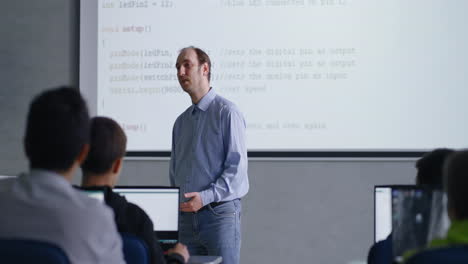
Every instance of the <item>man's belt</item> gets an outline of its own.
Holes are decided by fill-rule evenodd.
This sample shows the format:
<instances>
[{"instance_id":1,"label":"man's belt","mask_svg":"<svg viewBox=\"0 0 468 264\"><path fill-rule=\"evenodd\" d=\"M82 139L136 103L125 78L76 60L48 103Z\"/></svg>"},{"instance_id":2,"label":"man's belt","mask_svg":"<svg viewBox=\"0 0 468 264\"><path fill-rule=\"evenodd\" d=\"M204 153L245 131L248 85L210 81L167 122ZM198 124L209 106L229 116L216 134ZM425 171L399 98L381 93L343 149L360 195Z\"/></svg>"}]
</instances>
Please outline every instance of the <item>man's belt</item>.
<instances>
[{"instance_id":1,"label":"man's belt","mask_svg":"<svg viewBox=\"0 0 468 264\"><path fill-rule=\"evenodd\" d=\"M214 208L218 206L232 201L239 200L241 199L239 198L229 201L213 202L209 204L202 207L199 211L208 209L208 206L212 206L210 207Z\"/></svg>"}]
</instances>

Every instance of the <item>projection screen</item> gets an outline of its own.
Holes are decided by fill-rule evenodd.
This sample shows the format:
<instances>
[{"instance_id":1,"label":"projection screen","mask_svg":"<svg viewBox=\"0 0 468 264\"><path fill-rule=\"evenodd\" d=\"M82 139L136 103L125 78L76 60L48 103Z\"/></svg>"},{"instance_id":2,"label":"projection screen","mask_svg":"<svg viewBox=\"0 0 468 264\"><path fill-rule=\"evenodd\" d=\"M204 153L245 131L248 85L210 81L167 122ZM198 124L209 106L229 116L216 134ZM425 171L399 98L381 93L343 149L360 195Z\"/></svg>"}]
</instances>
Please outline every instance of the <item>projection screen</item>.
<instances>
[{"instance_id":1,"label":"projection screen","mask_svg":"<svg viewBox=\"0 0 468 264\"><path fill-rule=\"evenodd\" d=\"M340 0L104 0L95 1L82 0L80 12L80 88L87 99L93 115L109 116L117 120L128 136L128 151L140 153L166 153L170 152L172 127L175 120L191 103L189 96L183 92L177 81L175 63L179 50L184 47L194 45L207 51L213 61L211 88L237 105L244 114L246 122L247 145L250 153L299 153L324 152L341 153L396 152L401 153L422 152L438 147L466 148L468 140L468 66L468 15L468 1Z\"/></svg>"}]
</instances>

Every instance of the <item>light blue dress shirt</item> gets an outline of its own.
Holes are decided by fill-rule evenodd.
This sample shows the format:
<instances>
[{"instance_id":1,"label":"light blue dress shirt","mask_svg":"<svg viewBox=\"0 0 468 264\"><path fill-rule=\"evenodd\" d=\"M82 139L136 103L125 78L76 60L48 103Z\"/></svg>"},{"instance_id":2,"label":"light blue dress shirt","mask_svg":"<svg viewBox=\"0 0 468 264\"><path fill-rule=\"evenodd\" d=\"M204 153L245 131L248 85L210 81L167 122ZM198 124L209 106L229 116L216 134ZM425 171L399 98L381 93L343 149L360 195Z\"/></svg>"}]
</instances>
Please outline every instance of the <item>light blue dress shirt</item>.
<instances>
[{"instance_id":1,"label":"light blue dress shirt","mask_svg":"<svg viewBox=\"0 0 468 264\"><path fill-rule=\"evenodd\" d=\"M211 88L208 93L201 99L197 105L192 105L178 117L174 125L172 139L172 148L170 168L170 181L173 186L180 186L182 195L189 192L200 192L204 206L213 202L228 201L242 197L248 192L249 186L247 171L248 163L245 139L245 131L246 125L242 114L233 103L216 94Z\"/></svg>"},{"instance_id":2,"label":"light blue dress shirt","mask_svg":"<svg viewBox=\"0 0 468 264\"><path fill-rule=\"evenodd\" d=\"M0 238L14 238L44 241L57 245L64 250L71 263L92 263L101 264L113 263L118 264L125 263L122 247L122 242L115 223L113 211L103 203L78 191L62 176L50 171L35 169L14 179L0 180Z\"/></svg>"}]
</instances>

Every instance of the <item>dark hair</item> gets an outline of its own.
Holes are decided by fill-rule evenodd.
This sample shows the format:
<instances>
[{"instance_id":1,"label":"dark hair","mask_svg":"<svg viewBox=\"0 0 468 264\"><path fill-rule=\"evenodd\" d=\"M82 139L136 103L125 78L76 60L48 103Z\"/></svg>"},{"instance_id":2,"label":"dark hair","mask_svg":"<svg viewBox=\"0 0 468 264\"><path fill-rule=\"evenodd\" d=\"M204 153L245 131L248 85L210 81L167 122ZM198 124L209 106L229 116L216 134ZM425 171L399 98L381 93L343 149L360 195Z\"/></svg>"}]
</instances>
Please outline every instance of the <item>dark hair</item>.
<instances>
[{"instance_id":1,"label":"dark hair","mask_svg":"<svg viewBox=\"0 0 468 264\"><path fill-rule=\"evenodd\" d=\"M445 148L439 148L427 153L420 158L416 163L417 172L417 176L416 181L418 185L426 185L437 188L442 188L442 181L443 168L445 160L454 152L454 150Z\"/></svg>"},{"instance_id":2,"label":"dark hair","mask_svg":"<svg viewBox=\"0 0 468 264\"><path fill-rule=\"evenodd\" d=\"M208 81L212 80L211 79L211 61L207 53L201 49L197 47L193 46L188 46L188 47L181 49L180 53L181 53L186 50L190 49L194 50L197 56L199 64L201 65L207 62L209 70L208 75Z\"/></svg>"},{"instance_id":3,"label":"dark hair","mask_svg":"<svg viewBox=\"0 0 468 264\"><path fill-rule=\"evenodd\" d=\"M444 187L447 193L448 201L448 207L453 210L456 219L461 220L468 219L468 191L468 151L462 151L456 152L449 157L446 164L444 174Z\"/></svg>"},{"instance_id":4,"label":"dark hair","mask_svg":"<svg viewBox=\"0 0 468 264\"><path fill-rule=\"evenodd\" d=\"M94 117L91 121L91 131L90 150L86 160L82 165L82 169L86 172L90 172L100 174L108 171L111 167L114 161L124 156L126 151L126 135L118 123L111 119L106 117Z\"/></svg>"},{"instance_id":5,"label":"dark hair","mask_svg":"<svg viewBox=\"0 0 468 264\"><path fill-rule=\"evenodd\" d=\"M89 139L89 116L87 107L85 102L78 90L70 87L60 87L43 92L35 97L30 106L27 118L26 131L24 141L26 154L29 160L31 168L37 168L58 171L70 169L76 159Z\"/></svg>"}]
</instances>

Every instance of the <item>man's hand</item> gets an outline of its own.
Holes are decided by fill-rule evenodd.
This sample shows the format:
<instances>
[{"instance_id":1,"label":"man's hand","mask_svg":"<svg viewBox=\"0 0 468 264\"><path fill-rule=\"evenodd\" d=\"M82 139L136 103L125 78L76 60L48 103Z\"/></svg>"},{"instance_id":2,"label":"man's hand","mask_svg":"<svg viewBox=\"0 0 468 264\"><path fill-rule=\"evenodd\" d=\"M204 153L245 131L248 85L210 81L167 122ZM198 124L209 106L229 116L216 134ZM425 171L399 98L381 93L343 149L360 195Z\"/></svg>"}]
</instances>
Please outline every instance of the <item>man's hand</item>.
<instances>
[{"instance_id":1,"label":"man's hand","mask_svg":"<svg viewBox=\"0 0 468 264\"><path fill-rule=\"evenodd\" d=\"M168 250L168 255L175 253L179 254L180 255L184 258L184 263L187 263L190 256L186 246L184 244L178 243L174 246L174 247Z\"/></svg>"},{"instance_id":2,"label":"man's hand","mask_svg":"<svg viewBox=\"0 0 468 264\"><path fill-rule=\"evenodd\" d=\"M192 198L188 201L180 204L180 210L183 212L197 212L203 205L201 197L199 192L194 192L190 193L187 193L183 196L186 198Z\"/></svg>"}]
</instances>

